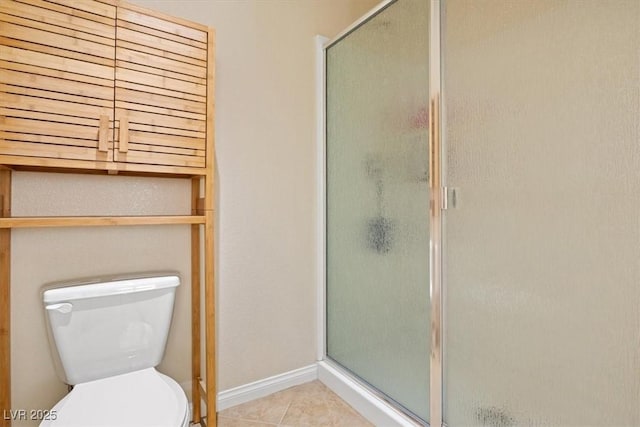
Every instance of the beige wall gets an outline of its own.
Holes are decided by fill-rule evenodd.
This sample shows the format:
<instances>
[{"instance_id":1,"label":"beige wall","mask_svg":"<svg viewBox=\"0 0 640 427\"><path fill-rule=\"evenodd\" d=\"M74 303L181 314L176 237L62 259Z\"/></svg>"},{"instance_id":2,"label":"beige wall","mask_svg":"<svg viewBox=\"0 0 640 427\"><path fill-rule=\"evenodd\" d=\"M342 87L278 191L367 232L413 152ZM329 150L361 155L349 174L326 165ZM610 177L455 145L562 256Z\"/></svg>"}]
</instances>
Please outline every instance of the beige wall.
<instances>
[{"instance_id":1,"label":"beige wall","mask_svg":"<svg viewBox=\"0 0 640 427\"><path fill-rule=\"evenodd\" d=\"M313 363L315 359L315 256L316 186L315 155L314 35L334 36L375 4L375 0L205 1L188 1L134 0L138 4L213 26L217 30L216 149L219 180L218 288L219 388L223 390Z\"/></svg>"},{"instance_id":2,"label":"beige wall","mask_svg":"<svg viewBox=\"0 0 640 427\"><path fill-rule=\"evenodd\" d=\"M12 231L12 376L13 408L22 409L51 408L66 392L66 387L56 377L49 348L40 293L42 286L48 283L82 277L117 273L174 270L180 273L184 284L190 283L190 232L188 226L136 226L119 228L19 229ZM13 174L13 189L12 213L16 216L50 215L149 214L190 214L190 182L183 179L169 179L32 173L18 172ZM181 382L189 380L189 342L190 338L189 287L183 285L178 291L174 321L166 355L160 369Z\"/></svg>"},{"instance_id":3,"label":"beige wall","mask_svg":"<svg viewBox=\"0 0 640 427\"><path fill-rule=\"evenodd\" d=\"M218 228L217 243L219 390L223 390L314 363L315 357L315 267L316 247L314 34L333 36L376 4L377 0L189 1L138 0L134 3L217 27L216 151L218 170ZM49 408L65 394L65 387L56 379L50 359L39 292L44 283L78 277L112 273L164 269L179 270L185 283L189 283L189 234L187 226L152 227L17 230L12 235L13 408ZM34 173L15 173L13 209L15 215L72 214L131 214L188 212L189 185L187 181L97 176L84 177ZM171 338L161 369L181 382L189 381L189 312L188 287L183 286L179 293Z\"/></svg>"}]
</instances>

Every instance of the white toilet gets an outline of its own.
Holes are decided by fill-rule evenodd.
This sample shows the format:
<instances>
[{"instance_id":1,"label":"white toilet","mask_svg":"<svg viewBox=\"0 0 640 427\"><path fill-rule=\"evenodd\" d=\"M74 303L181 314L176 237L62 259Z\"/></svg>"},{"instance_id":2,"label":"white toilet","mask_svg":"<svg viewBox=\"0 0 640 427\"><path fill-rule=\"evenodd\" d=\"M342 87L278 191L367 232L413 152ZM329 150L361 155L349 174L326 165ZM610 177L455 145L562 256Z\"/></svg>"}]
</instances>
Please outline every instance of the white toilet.
<instances>
[{"instance_id":1,"label":"white toilet","mask_svg":"<svg viewBox=\"0 0 640 427\"><path fill-rule=\"evenodd\" d=\"M79 427L187 427L190 421L189 405L185 393L176 381L154 369L160 362L163 356L171 322L176 288L180 283L178 275L156 275L152 277L120 278L71 284L57 285L44 290L43 298L49 332L58 374L65 383L75 387L51 409L48 419L43 421L39 426Z\"/></svg>"}]
</instances>

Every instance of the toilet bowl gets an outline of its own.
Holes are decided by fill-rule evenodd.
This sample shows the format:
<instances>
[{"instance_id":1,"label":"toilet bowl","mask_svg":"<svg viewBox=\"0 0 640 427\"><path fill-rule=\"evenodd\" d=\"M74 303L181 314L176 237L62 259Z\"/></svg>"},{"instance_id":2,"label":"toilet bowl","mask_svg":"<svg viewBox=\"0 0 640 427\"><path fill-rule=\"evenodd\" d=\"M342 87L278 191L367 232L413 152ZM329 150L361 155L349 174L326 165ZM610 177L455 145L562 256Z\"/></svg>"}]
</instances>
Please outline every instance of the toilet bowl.
<instances>
[{"instance_id":1,"label":"toilet bowl","mask_svg":"<svg viewBox=\"0 0 640 427\"><path fill-rule=\"evenodd\" d=\"M52 427L56 426L75 427L188 427L190 418L189 406L184 392L174 380L158 372L153 368L89 382L78 385L49 411L54 419L43 421L40 427Z\"/></svg>"},{"instance_id":2,"label":"toilet bowl","mask_svg":"<svg viewBox=\"0 0 640 427\"><path fill-rule=\"evenodd\" d=\"M50 410L48 419L42 420L41 427L185 427L190 423L189 405L185 393L176 381L155 369L163 356L172 316L175 290L179 283L178 276L154 276L139 278L119 279L52 287L43 292L49 334L58 376L67 384L74 385L73 389Z\"/></svg>"}]
</instances>

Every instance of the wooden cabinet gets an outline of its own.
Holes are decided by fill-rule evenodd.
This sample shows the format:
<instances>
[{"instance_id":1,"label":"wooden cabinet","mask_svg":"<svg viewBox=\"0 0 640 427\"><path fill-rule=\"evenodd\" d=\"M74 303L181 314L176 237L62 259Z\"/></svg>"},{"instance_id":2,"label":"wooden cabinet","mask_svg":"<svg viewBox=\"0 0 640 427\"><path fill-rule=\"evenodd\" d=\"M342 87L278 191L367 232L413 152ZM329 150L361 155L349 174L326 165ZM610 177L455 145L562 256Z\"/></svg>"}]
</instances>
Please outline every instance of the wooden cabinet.
<instances>
[{"instance_id":1,"label":"wooden cabinet","mask_svg":"<svg viewBox=\"0 0 640 427\"><path fill-rule=\"evenodd\" d=\"M208 31L206 27L199 28L165 20L145 13L130 5L117 8L117 27L115 75L115 115L117 123L115 161L135 164L148 163L171 166L204 168L206 163Z\"/></svg>"},{"instance_id":2,"label":"wooden cabinet","mask_svg":"<svg viewBox=\"0 0 640 427\"><path fill-rule=\"evenodd\" d=\"M98 2L75 2L74 7L67 6L61 2L47 2L36 0L0 1L0 164L39 164L43 166L55 165L53 159L76 160L82 165L103 169L108 167L107 163L113 160L113 125L115 33L116 6ZM70 166L69 162L62 162L61 166Z\"/></svg>"},{"instance_id":3,"label":"wooden cabinet","mask_svg":"<svg viewBox=\"0 0 640 427\"><path fill-rule=\"evenodd\" d=\"M67 0L13 0L0 2L0 164L203 175L207 164L207 143L213 131L212 109L213 87L213 31L208 27L153 12L115 0L71 1Z\"/></svg>"}]
</instances>

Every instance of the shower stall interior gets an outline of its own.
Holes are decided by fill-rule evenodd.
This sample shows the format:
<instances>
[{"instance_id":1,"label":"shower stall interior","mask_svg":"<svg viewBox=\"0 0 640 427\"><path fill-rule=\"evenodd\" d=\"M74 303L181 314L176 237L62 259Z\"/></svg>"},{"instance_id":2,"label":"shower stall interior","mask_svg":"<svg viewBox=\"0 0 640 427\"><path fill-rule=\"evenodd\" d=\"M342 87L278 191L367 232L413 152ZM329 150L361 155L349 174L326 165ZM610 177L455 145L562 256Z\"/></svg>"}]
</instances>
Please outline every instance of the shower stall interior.
<instances>
[{"instance_id":1,"label":"shower stall interior","mask_svg":"<svg viewBox=\"0 0 640 427\"><path fill-rule=\"evenodd\" d=\"M640 426L640 1L631 0L397 0L385 3L325 47L326 241L326 357L417 421L437 426Z\"/></svg>"}]
</instances>

